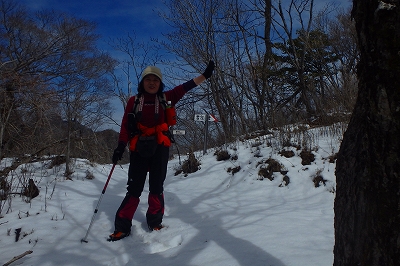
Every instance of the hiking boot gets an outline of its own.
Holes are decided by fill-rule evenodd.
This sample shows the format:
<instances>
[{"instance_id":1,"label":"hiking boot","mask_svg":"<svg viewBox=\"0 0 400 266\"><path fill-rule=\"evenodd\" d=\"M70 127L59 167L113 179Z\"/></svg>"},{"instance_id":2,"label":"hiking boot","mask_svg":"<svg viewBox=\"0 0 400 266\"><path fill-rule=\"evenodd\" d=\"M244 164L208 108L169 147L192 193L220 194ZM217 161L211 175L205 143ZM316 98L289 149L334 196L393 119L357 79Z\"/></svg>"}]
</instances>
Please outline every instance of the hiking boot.
<instances>
[{"instance_id":1,"label":"hiking boot","mask_svg":"<svg viewBox=\"0 0 400 266\"><path fill-rule=\"evenodd\" d=\"M123 232L116 231L112 234L108 236L110 237L106 240L112 242L114 241L117 241L126 237L130 235L130 232L125 233Z\"/></svg>"},{"instance_id":2,"label":"hiking boot","mask_svg":"<svg viewBox=\"0 0 400 266\"><path fill-rule=\"evenodd\" d=\"M148 226L150 231L158 231L165 227L164 225L160 224L154 227Z\"/></svg>"}]
</instances>

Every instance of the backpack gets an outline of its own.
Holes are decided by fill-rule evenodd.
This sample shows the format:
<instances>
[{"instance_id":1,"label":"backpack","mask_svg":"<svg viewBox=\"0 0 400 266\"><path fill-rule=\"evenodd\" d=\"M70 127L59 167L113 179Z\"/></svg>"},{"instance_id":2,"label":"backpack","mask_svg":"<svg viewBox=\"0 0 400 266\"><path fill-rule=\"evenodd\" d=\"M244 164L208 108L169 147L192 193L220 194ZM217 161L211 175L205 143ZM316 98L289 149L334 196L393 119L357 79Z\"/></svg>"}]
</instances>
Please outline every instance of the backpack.
<instances>
[{"instance_id":1,"label":"backpack","mask_svg":"<svg viewBox=\"0 0 400 266\"><path fill-rule=\"evenodd\" d=\"M141 114L142 113L137 110L140 103L141 95L137 94L135 98L135 102L131 113L128 113L128 129L130 133L130 137L132 137L138 134L140 134L140 132L137 126L138 121L140 121ZM172 106L167 101L165 93L162 93L162 95L157 94L158 99L164 111L164 117L165 121L168 125L169 126L175 125L176 123L176 117L175 108ZM170 138L172 142L175 142L172 134L169 129L167 133L166 131L167 136ZM158 119L159 113L155 114L155 120L159 120Z\"/></svg>"}]
</instances>

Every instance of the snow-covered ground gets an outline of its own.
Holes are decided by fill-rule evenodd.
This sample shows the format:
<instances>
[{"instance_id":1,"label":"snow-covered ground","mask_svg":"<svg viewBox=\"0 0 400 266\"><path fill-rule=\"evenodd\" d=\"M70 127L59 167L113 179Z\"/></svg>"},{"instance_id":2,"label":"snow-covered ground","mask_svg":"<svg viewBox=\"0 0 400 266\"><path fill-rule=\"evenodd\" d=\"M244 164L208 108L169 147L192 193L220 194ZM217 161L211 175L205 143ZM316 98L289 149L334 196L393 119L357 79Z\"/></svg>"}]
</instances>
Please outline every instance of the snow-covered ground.
<instances>
[{"instance_id":1,"label":"snow-covered ground","mask_svg":"<svg viewBox=\"0 0 400 266\"><path fill-rule=\"evenodd\" d=\"M333 225L334 213L335 163L329 163L329 157L338 151L341 135L326 134L328 130L315 129L298 138L306 141L313 150L316 160L309 165L301 165L300 151L292 147L295 157L287 158L279 155L274 141L267 136L253 140L241 141L225 146L231 155L237 155L237 160L217 161L213 149L206 154L196 154L201 163L201 169L195 173L174 175L179 163L178 157L170 161L165 187L165 200L166 206L164 224L168 227L160 231L148 232L145 222L148 188L146 184L139 207L134 217L131 236L116 242L107 242L106 238L113 230L114 215L125 194L128 165L116 166L100 205L86 243L82 243L112 165L94 165L84 160L77 160L73 170L73 180L63 180L63 166L50 169L42 162L19 167L13 174L33 179L39 183L40 195L27 204L21 196L14 196L7 214L8 202L1 202L3 209L0 221L0 264L4 264L14 257L30 250L34 252L15 261L12 265L159 265L272 265L276 266L291 265L305 265L310 266L333 265L334 230ZM279 172L274 172L274 180L261 180L258 174L260 167L266 167L267 158L275 159L284 167L291 182L286 186L282 185L284 175ZM314 187L313 178L318 175L327 180L325 186ZM15 242L15 231L21 227L20 241ZM231 170L239 165L240 171L232 175ZM9 160L2 160L1 167L10 165ZM88 172L93 174L95 178L90 180L86 178Z\"/></svg>"}]
</instances>

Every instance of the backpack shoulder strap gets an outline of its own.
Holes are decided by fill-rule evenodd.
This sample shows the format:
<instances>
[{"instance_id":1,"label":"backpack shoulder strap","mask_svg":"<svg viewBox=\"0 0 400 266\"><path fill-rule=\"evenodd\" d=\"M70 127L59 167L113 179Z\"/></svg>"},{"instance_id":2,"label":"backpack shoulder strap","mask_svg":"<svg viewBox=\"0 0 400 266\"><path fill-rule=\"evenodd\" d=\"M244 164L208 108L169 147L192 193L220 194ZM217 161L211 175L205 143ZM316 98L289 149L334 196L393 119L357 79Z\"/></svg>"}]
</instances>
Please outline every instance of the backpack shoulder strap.
<instances>
[{"instance_id":1,"label":"backpack shoulder strap","mask_svg":"<svg viewBox=\"0 0 400 266\"><path fill-rule=\"evenodd\" d=\"M167 107L167 101L165 93L162 93L162 95L158 95L159 101L161 104L163 109L165 110Z\"/></svg>"},{"instance_id":2,"label":"backpack shoulder strap","mask_svg":"<svg viewBox=\"0 0 400 266\"><path fill-rule=\"evenodd\" d=\"M140 102L140 96L138 93L135 97L135 101L132 109L132 113L137 114L137 108Z\"/></svg>"},{"instance_id":3,"label":"backpack shoulder strap","mask_svg":"<svg viewBox=\"0 0 400 266\"><path fill-rule=\"evenodd\" d=\"M143 99L142 100L143 95L139 94L138 93L135 97L135 101L132 109L132 113L133 113L136 119L136 121L140 121L141 117L141 109L139 112L138 107ZM161 94L163 95L157 95L159 101L164 111L164 113L167 108L167 102L165 93ZM155 113L155 120L159 119L158 118L158 113Z\"/></svg>"},{"instance_id":4,"label":"backpack shoulder strap","mask_svg":"<svg viewBox=\"0 0 400 266\"><path fill-rule=\"evenodd\" d=\"M134 104L130 113L128 113L128 130L131 138L137 134L139 133L137 126L137 123L140 119L141 114L138 114L137 108L140 102L140 96L136 94Z\"/></svg>"}]
</instances>

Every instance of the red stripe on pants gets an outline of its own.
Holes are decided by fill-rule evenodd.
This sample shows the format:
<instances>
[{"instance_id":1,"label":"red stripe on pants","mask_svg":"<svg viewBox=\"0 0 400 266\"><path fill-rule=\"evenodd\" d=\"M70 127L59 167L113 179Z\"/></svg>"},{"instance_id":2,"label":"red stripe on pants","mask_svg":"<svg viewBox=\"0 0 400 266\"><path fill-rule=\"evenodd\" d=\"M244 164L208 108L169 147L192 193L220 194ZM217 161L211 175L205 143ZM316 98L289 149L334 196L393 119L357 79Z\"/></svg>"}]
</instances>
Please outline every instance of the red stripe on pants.
<instances>
[{"instance_id":1,"label":"red stripe on pants","mask_svg":"<svg viewBox=\"0 0 400 266\"><path fill-rule=\"evenodd\" d=\"M127 201L123 207L122 205L122 207L118 213L118 216L121 218L132 220L135 212L138 206L140 200L136 197L132 197L131 195Z\"/></svg>"},{"instance_id":2,"label":"red stripe on pants","mask_svg":"<svg viewBox=\"0 0 400 266\"><path fill-rule=\"evenodd\" d=\"M148 208L147 213L152 215L155 214L159 213L164 214L164 199L163 194L149 194L148 199Z\"/></svg>"}]
</instances>

